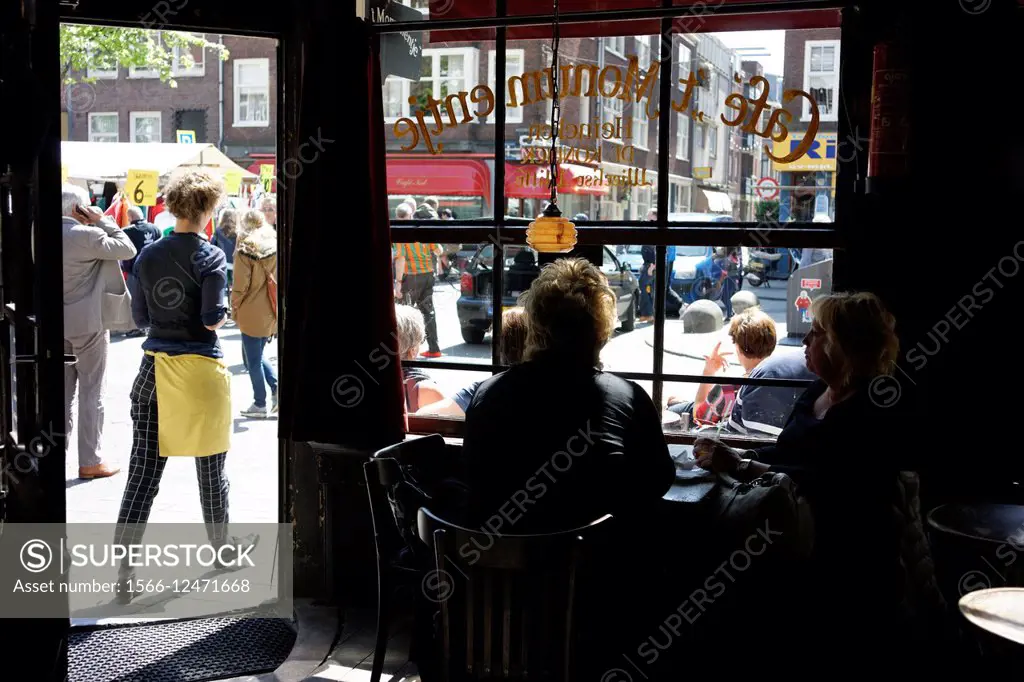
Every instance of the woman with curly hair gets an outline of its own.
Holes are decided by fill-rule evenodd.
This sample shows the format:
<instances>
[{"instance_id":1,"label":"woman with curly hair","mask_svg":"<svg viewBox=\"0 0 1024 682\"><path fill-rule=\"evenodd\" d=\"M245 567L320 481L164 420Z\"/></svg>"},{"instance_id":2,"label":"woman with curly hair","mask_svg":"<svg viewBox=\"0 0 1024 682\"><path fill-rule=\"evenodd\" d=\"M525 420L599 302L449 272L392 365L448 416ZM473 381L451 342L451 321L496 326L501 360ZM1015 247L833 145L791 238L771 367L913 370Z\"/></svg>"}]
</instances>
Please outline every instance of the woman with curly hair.
<instances>
[{"instance_id":1,"label":"woman with curly hair","mask_svg":"<svg viewBox=\"0 0 1024 682\"><path fill-rule=\"evenodd\" d=\"M468 407L463 452L467 484L470 490L469 516L481 520L492 517L501 503L510 500L521 510L513 533L543 532L578 527L608 513L641 514L669 489L674 479L674 466L662 433L660 414L647 393L638 384L601 371L600 353L616 326L615 295L597 267L584 259L560 259L544 267L523 298L528 324L524 362L480 383Z\"/></svg>"},{"instance_id":2,"label":"woman with curly hair","mask_svg":"<svg viewBox=\"0 0 1024 682\"><path fill-rule=\"evenodd\" d=\"M216 331L226 322L226 260L224 252L210 243L202 232L224 192L222 182L204 171L190 171L172 182L166 192L167 209L177 218L173 232L143 250L134 264L141 294L131 301L136 326L149 329L141 365L131 390L131 410L134 432L127 482L119 514L115 542L123 545L140 543L169 456L194 457L203 516L211 546L254 543L252 538L231 541L227 536L229 483L224 470L232 426L230 379ZM134 575L128 563L121 565L118 599L126 603L134 595L123 587Z\"/></svg>"}]
</instances>

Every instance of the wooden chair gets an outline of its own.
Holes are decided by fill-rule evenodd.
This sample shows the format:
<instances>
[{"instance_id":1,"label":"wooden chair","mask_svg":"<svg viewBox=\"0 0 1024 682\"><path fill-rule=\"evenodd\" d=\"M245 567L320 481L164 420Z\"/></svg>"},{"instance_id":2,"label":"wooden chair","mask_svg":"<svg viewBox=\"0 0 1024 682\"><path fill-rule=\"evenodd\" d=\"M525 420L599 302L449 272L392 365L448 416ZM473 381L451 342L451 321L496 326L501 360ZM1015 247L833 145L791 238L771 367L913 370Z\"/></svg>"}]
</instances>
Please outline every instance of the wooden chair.
<instances>
[{"instance_id":1,"label":"wooden chair","mask_svg":"<svg viewBox=\"0 0 1024 682\"><path fill-rule=\"evenodd\" d=\"M414 595L419 594L420 583L432 560L432 548L419 540L416 528L418 507L435 500L437 482L451 474L454 463L447 458L443 436L435 435L407 440L377 451L371 460L363 464L369 499L377 558L378 590L377 628L371 681L379 682L383 668L391 626L392 606L396 591L406 588Z\"/></svg>"},{"instance_id":2,"label":"wooden chair","mask_svg":"<svg viewBox=\"0 0 1024 682\"><path fill-rule=\"evenodd\" d=\"M436 573L422 584L429 599L439 604L440 679L446 682L489 680L552 681L568 682L576 679L577 601L579 570L586 545L609 525L610 514L581 528L541 535L496 535L452 525L424 507L419 510L419 535L422 540L433 544Z\"/></svg>"}]
</instances>

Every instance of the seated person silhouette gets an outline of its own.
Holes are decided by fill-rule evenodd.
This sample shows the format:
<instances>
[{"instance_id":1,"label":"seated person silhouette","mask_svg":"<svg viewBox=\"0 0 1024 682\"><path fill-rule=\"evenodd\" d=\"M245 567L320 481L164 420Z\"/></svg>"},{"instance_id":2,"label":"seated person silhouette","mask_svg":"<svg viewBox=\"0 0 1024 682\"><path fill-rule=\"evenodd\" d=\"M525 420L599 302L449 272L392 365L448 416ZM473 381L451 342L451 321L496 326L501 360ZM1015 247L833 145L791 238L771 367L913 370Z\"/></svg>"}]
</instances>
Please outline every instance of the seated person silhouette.
<instances>
[{"instance_id":1,"label":"seated person silhouette","mask_svg":"<svg viewBox=\"0 0 1024 682\"><path fill-rule=\"evenodd\" d=\"M508 291L510 295L517 296L529 289L531 285L539 274L540 270L533 252L530 248L522 248L515 255L506 278L508 285Z\"/></svg>"}]
</instances>

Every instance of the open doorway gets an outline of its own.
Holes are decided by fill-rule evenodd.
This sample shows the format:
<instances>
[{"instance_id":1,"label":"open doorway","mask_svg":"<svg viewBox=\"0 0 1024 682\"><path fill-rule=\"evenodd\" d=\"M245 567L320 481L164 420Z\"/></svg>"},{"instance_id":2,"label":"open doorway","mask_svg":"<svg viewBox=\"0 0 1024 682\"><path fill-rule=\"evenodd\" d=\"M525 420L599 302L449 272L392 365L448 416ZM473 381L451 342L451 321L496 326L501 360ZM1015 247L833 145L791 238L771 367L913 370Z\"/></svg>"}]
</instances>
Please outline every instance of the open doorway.
<instances>
[{"instance_id":1,"label":"open doorway","mask_svg":"<svg viewBox=\"0 0 1024 682\"><path fill-rule=\"evenodd\" d=\"M71 295L104 270L123 278L123 287L104 282L107 298L118 296L119 322L65 335L65 353L76 356L66 373L65 399L70 402L71 428L67 431L66 502L68 523L97 526L149 521L148 543L155 524L179 524L201 529L214 518L248 529L280 522L277 343L277 188L274 181L277 149L278 41L273 38L180 32L158 27L126 28L66 23L60 26L61 156L65 232L64 255L65 321ZM200 599L168 584L111 617L112 595L95 595L93 608L72 610L69 656L71 680L123 679L127 668L147 679L160 679L164 667L210 670L208 679L273 670L288 655L296 635L288 619L242 617L256 605L219 596L223 608L194 608ZM168 420L168 404L183 412L190 407L181 401L166 402L161 384L161 361L195 357L211 362L230 406L227 453L167 456L167 423L189 432L203 418ZM220 187L204 194L205 204L190 232L170 190L197 170ZM66 234L91 228L109 251L91 266L75 247L83 236ZM203 243L174 271L167 259L180 250L167 246L181 240ZM162 313L186 310L194 292L198 326ZM275 565L279 550L273 538L255 549ZM197 403L209 403L210 384L196 384L192 396ZM137 643L129 660L116 654L125 638ZM142 498L156 487L149 514L137 513ZM266 593L287 577L270 573ZM288 538L276 537L282 551L290 549ZM105 678L106 657L116 664ZM217 572L204 577L227 584ZM160 437L151 437L158 419ZM255 646L251 656L237 654Z\"/></svg>"}]
</instances>

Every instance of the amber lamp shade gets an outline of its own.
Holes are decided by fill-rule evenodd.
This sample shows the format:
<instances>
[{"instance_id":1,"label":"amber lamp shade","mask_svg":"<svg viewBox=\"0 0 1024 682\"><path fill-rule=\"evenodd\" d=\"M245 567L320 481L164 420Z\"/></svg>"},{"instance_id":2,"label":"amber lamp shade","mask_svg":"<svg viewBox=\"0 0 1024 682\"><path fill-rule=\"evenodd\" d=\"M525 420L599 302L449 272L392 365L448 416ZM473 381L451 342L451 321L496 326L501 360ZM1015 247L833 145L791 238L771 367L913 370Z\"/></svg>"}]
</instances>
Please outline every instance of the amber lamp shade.
<instances>
[{"instance_id":1,"label":"amber lamp shade","mask_svg":"<svg viewBox=\"0 0 1024 682\"><path fill-rule=\"evenodd\" d=\"M569 253L574 247L577 240L577 233L574 223L562 216L556 204L551 203L545 210L542 216L531 222L527 230L527 244L538 252L547 253Z\"/></svg>"}]
</instances>

